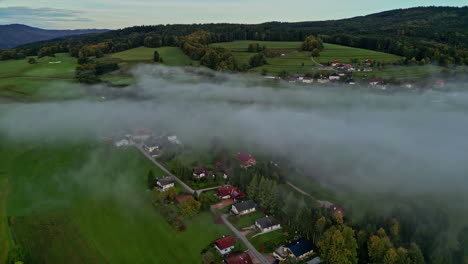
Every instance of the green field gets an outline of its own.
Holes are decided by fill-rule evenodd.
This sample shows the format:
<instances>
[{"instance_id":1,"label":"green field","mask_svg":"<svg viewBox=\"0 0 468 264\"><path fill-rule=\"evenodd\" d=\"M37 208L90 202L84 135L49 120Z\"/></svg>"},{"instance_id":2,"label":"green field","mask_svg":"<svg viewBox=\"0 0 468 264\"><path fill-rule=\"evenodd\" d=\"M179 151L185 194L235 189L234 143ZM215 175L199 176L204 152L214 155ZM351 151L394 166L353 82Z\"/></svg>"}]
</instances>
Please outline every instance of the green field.
<instances>
[{"instance_id":1,"label":"green field","mask_svg":"<svg viewBox=\"0 0 468 264\"><path fill-rule=\"evenodd\" d=\"M152 63L153 55L154 51L157 50L163 60L163 64L171 66L177 66L198 65L198 62L191 60L188 56L184 54L180 48L176 47L146 48L148 47L139 47L112 54L107 55L109 58L116 59L121 63L125 64L146 63Z\"/></svg>"},{"instance_id":2,"label":"green field","mask_svg":"<svg viewBox=\"0 0 468 264\"><path fill-rule=\"evenodd\" d=\"M7 205L0 204L0 216L10 216L17 241L28 251L37 263L198 263L200 259L200 251L216 238L230 233L224 225L214 225L214 217L207 211L186 222L187 229L184 233L176 231L158 214L158 210L151 205L150 194L146 189L146 174L151 167L157 176L163 176L162 172L158 170L135 149L119 150L110 146L84 142L60 142L44 144L10 143L2 139L0 151L1 166L0 183L0 192L4 197L8 190L7 199L0 200ZM9 245L9 235L5 222L5 217L2 217L0 239ZM6 249L2 246L0 261L4 258Z\"/></svg>"},{"instance_id":3,"label":"green field","mask_svg":"<svg viewBox=\"0 0 468 264\"><path fill-rule=\"evenodd\" d=\"M265 214L261 212L258 211L253 213L241 216L231 216L229 219L230 222L239 230L254 225L256 220L265 216Z\"/></svg>"},{"instance_id":4,"label":"green field","mask_svg":"<svg viewBox=\"0 0 468 264\"><path fill-rule=\"evenodd\" d=\"M242 64L248 64L249 59L254 53L247 53L248 45L252 43L257 43L275 51L280 54L285 54L282 56L267 59L268 64L251 70L251 71L258 72L265 70L269 73L276 74L282 71L286 71L292 74L297 73L304 73L311 72L317 64L311 59L310 52L301 52L301 42L271 41L232 41L234 42L215 43L211 46L222 47L231 51L237 63ZM343 63L350 63L354 58L361 62L367 59L371 59L375 61L388 62L394 62L399 61L401 57L394 55L375 51L325 43L324 49L321 53L319 58L315 58L316 62L323 63L331 62L336 59Z\"/></svg>"},{"instance_id":5,"label":"green field","mask_svg":"<svg viewBox=\"0 0 468 264\"><path fill-rule=\"evenodd\" d=\"M64 53L60 53L53 57L46 57L37 59L37 64L29 64L27 59L6 61L0 61L0 99L8 101L16 101L53 100L62 100L80 97L84 95L84 91L80 87L69 84L74 83L74 73L76 65L76 59ZM51 62L61 62L59 63L49 63Z\"/></svg>"},{"instance_id":6,"label":"green field","mask_svg":"<svg viewBox=\"0 0 468 264\"><path fill-rule=\"evenodd\" d=\"M280 229L275 231L260 235L249 239L249 240L256 249L263 253L270 253L280 246L286 244L289 240L293 238L293 234L285 235L286 230L282 229Z\"/></svg>"}]
</instances>

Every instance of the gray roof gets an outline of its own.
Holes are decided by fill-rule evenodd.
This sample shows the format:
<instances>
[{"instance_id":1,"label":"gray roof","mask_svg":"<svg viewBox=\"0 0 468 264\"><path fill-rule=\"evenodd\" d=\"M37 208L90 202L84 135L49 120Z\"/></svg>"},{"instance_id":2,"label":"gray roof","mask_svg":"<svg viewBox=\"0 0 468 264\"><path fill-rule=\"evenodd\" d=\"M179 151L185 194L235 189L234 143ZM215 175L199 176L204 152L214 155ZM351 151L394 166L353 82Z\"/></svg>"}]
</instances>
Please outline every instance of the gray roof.
<instances>
[{"instance_id":1,"label":"gray roof","mask_svg":"<svg viewBox=\"0 0 468 264\"><path fill-rule=\"evenodd\" d=\"M170 184L175 183L175 180L170 176L166 176L168 177L161 178L157 180L161 186L169 185Z\"/></svg>"},{"instance_id":2,"label":"gray roof","mask_svg":"<svg viewBox=\"0 0 468 264\"><path fill-rule=\"evenodd\" d=\"M233 207L235 207L238 212L240 212L252 209L256 207L256 203L252 200L247 200L249 201L245 201L239 202L233 205Z\"/></svg>"},{"instance_id":3,"label":"gray roof","mask_svg":"<svg viewBox=\"0 0 468 264\"><path fill-rule=\"evenodd\" d=\"M261 228L266 228L274 226L280 224L276 219L270 216L267 216L256 220L256 224L257 222L259 226L260 225Z\"/></svg>"}]
</instances>

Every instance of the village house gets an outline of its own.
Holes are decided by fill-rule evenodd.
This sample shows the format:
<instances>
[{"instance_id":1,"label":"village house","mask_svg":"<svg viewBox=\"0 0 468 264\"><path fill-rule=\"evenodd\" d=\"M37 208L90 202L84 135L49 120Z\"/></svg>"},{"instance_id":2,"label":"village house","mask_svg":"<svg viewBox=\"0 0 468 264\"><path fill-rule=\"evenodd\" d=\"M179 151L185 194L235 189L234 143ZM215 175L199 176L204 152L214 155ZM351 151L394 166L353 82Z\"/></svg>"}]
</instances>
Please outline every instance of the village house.
<instances>
[{"instance_id":1,"label":"village house","mask_svg":"<svg viewBox=\"0 0 468 264\"><path fill-rule=\"evenodd\" d=\"M330 215L335 216L335 217L339 215L339 216L343 217L345 216L345 212L344 208L340 206L335 204L331 204L331 205L327 207L327 210Z\"/></svg>"},{"instance_id":2,"label":"village house","mask_svg":"<svg viewBox=\"0 0 468 264\"><path fill-rule=\"evenodd\" d=\"M437 88L441 88L445 87L446 83L444 80L440 79L435 81L435 85Z\"/></svg>"},{"instance_id":3,"label":"village house","mask_svg":"<svg viewBox=\"0 0 468 264\"><path fill-rule=\"evenodd\" d=\"M401 87L410 89L413 88L413 84L405 82L406 83L402 83L401 86Z\"/></svg>"},{"instance_id":4,"label":"village house","mask_svg":"<svg viewBox=\"0 0 468 264\"><path fill-rule=\"evenodd\" d=\"M305 78L305 74L294 74L292 77L299 81L301 81Z\"/></svg>"},{"instance_id":5,"label":"village house","mask_svg":"<svg viewBox=\"0 0 468 264\"><path fill-rule=\"evenodd\" d=\"M224 260L224 263L227 264L253 264L252 260L250 256L247 252L237 252L232 254Z\"/></svg>"},{"instance_id":6,"label":"village house","mask_svg":"<svg viewBox=\"0 0 468 264\"><path fill-rule=\"evenodd\" d=\"M167 138L169 142L177 145L181 145L182 143L178 138L176 135L170 135L168 136L167 137Z\"/></svg>"},{"instance_id":7,"label":"village house","mask_svg":"<svg viewBox=\"0 0 468 264\"><path fill-rule=\"evenodd\" d=\"M369 84L372 86L382 85L384 84L384 80L379 78L374 78L369 80Z\"/></svg>"},{"instance_id":8,"label":"village house","mask_svg":"<svg viewBox=\"0 0 468 264\"><path fill-rule=\"evenodd\" d=\"M331 64L332 67L335 67L339 65L341 63L337 60L333 60Z\"/></svg>"},{"instance_id":9,"label":"village house","mask_svg":"<svg viewBox=\"0 0 468 264\"><path fill-rule=\"evenodd\" d=\"M318 83L323 84L329 83L330 82L329 78L325 77L322 77L318 79Z\"/></svg>"},{"instance_id":10,"label":"village house","mask_svg":"<svg viewBox=\"0 0 468 264\"><path fill-rule=\"evenodd\" d=\"M117 141L113 144L117 147L124 147L129 146L133 144L131 140L127 139L122 139Z\"/></svg>"},{"instance_id":11,"label":"village house","mask_svg":"<svg viewBox=\"0 0 468 264\"><path fill-rule=\"evenodd\" d=\"M267 232L275 230L282 228L281 227L280 223L274 218L270 216L266 216L255 221L255 225L262 231L260 232Z\"/></svg>"},{"instance_id":12,"label":"village house","mask_svg":"<svg viewBox=\"0 0 468 264\"><path fill-rule=\"evenodd\" d=\"M220 172L223 173L223 178L226 179L229 177L229 171L227 167L220 162L216 162L215 165L216 169Z\"/></svg>"},{"instance_id":13,"label":"village house","mask_svg":"<svg viewBox=\"0 0 468 264\"><path fill-rule=\"evenodd\" d=\"M372 63L372 60L368 59L366 59L364 63L369 66L372 65L373 61Z\"/></svg>"},{"instance_id":14,"label":"village house","mask_svg":"<svg viewBox=\"0 0 468 264\"><path fill-rule=\"evenodd\" d=\"M177 203L180 204L184 202L186 200L192 198L190 199L194 199L194 197L192 195L186 194L187 195L183 195L176 198Z\"/></svg>"},{"instance_id":15,"label":"village house","mask_svg":"<svg viewBox=\"0 0 468 264\"><path fill-rule=\"evenodd\" d=\"M173 177L172 176L168 176L163 178L157 179L157 188L161 191L166 191L170 188L174 187L175 181Z\"/></svg>"},{"instance_id":16,"label":"village house","mask_svg":"<svg viewBox=\"0 0 468 264\"><path fill-rule=\"evenodd\" d=\"M351 85L355 85L356 83L354 79L353 78L349 78L347 81L348 84Z\"/></svg>"},{"instance_id":17,"label":"village house","mask_svg":"<svg viewBox=\"0 0 468 264\"><path fill-rule=\"evenodd\" d=\"M314 80L312 77L304 77L302 81L303 83L308 84L312 84Z\"/></svg>"},{"instance_id":18,"label":"village house","mask_svg":"<svg viewBox=\"0 0 468 264\"><path fill-rule=\"evenodd\" d=\"M133 129L131 135L131 139L136 142L141 143L139 142L143 142L151 138L153 134L151 130L146 128L136 128L138 129Z\"/></svg>"},{"instance_id":19,"label":"village house","mask_svg":"<svg viewBox=\"0 0 468 264\"><path fill-rule=\"evenodd\" d=\"M235 204L231 206L231 212L235 215L243 215L251 213L256 211L256 204L253 200L249 200L247 201L242 201Z\"/></svg>"},{"instance_id":20,"label":"village house","mask_svg":"<svg viewBox=\"0 0 468 264\"><path fill-rule=\"evenodd\" d=\"M198 179L200 179L204 177L208 176L209 170L209 169L203 166L200 166L193 169L192 168L193 174L193 176Z\"/></svg>"},{"instance_id":21,"label":"village house","mask_svg":"<svg viewBox=\"0 0 468 264\"><path fill-rule=\"evenodd\" d=\"M239 152L237 156L238 156L239 161L241 162L240 166L243 168L248 168L248 167L256 165L256 159L250 154L242 152Z\"/></svg>"},{"instance_id":22,"label":"village house","mask_svg":"<svg viewBox=\"0 0 468 264\"><path fill-rule=\"evenodd\" d=\"M235 241L234 237L229 235L230 236L224 236L214 241L214 246L219 252L219 253L223 255L228 253L232 251L234 248Z\"/></svg>"},{"instance_id":23,"label":"village house","mask_svg":"<svg viewBox=\"0 0 468 264\"><path fill-rule=\"evenodd\" d=\"M235 187L231 185L227 185L217 189L217 197L220 199L224 199L222 200L229 199L240 200L245 198L246 196L246 194L242 191Z\"/></svg>"},{"instance_id":24,"label":"village house","mask_svg":"<svg viewBox=\"0 0 468 264\"><path fill-rule=\"evenodd\" d=\"M331 81L335 81L340 80L340 78L339 74L335 73L333 73L329 76L329 80Z\"/></svg>"},{"instance_id":25,"label":"village house","mask_svg":"<svg viewBox=\"0 0 468 264\"><path fill-rule=\"evenodd\" d=\"M275 250L273 254L274 257L279 260L282 261L290 257L297 261L303 260L304 259L308 257L314 253L314 248L315 248L312 242L308 240L304 239L301 239L294 241L289 244L282 246Z\"/></svg>"}]
</instances>

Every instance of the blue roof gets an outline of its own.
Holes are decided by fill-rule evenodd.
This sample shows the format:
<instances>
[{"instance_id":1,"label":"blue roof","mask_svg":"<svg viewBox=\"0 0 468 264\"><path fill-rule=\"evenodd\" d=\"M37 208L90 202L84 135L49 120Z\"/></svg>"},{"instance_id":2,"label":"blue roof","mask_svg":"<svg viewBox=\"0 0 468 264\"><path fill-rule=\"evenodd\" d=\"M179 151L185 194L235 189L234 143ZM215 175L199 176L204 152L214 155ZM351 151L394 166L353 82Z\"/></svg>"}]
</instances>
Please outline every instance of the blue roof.
<instances>
[{"instance_id":1,"label":"blue roof","mask_svg":"<svg viewBox=\"0 0 468 264\"><path fill-rule=\"evenodd\" d=\"M308 240L304 239L299 239L289 244L284 246L284 247L289 249L296 257L298 257L307 253L313 250L314 248L314 246L312 242Z\"/></svg>"}]
</instances>

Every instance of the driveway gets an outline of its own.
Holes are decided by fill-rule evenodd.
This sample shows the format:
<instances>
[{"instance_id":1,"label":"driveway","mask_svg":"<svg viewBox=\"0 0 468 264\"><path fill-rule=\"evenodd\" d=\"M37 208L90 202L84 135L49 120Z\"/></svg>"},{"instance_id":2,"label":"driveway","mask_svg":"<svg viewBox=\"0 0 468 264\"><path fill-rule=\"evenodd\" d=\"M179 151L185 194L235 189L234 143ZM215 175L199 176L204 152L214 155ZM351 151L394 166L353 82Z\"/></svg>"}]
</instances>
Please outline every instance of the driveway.
<instances>
[{"instance_id":1,"label":"driveway","mask_svg":"<svg viewBox=\"0 0 468 264\"><path fill-rule=\"evenodd\" d=\"M262 264L271 264L271 262L269 261L259 252L257 250L248 240L244 235L240 232L227 220L228 214L225 214L221 216L222 220L227 227L231 229L231 230L236 236L239 239L246 245L249 250L249 253L255 258Z\"/></svg>"}]
</instances>

